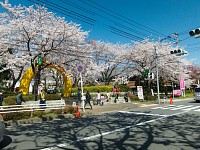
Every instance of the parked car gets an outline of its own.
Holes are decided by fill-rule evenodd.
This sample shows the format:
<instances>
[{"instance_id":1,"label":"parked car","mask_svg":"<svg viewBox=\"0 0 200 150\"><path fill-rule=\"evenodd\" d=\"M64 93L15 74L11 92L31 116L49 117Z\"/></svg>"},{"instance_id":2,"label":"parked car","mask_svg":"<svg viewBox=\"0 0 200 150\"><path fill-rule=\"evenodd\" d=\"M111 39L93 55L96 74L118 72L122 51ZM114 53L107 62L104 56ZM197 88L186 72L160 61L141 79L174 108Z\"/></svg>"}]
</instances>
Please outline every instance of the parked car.
<instances>
[{"instance_id":1,"label":"parked car","mask_svg":"<svg viewBox=\"0 0 200 150\"><path fill-rule=\"evenodd\" d=\"M3 136L5 131L5 125L3 119L3 118L0 114L0 144L3 140Z\"/></svg>"},{"instance_id":2,"label":"parked car","mask_svg":"<svg viewBox=\"0 0 200 150\"><path fill-rule=\"evenodd\" d=\"M56 94L58 91L55 89L48 89L47 92L47 94Z\"/></svg>"},{"instance_id":3,"label":"parked car","mask_svg":"<svg viewBox=\"0 0 200 150\"><path fill-rule=\"evenodd\" d=\"M200 87L196 87L194 91L194 99L196 102L200 102Z\"/></svg>"}]
</instances>

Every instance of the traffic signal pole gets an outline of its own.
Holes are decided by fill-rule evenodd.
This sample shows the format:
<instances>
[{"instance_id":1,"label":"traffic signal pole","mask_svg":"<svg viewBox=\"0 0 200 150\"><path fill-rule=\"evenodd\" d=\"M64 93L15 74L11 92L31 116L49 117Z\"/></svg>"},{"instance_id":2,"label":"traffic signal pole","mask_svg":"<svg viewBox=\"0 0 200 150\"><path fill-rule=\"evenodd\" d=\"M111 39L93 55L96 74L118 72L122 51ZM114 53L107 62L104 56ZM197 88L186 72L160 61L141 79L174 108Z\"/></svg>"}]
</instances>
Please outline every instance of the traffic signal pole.
<instances>
[{"instance_id":1,"label":"traffic signal pole","mask_svg":"<svg viewBox=\"0 0 200 150\"><path fill-rule=\"evenodd\" d=\"M156 48L156 46L154 46L154 53L155 57L156 69L156 73L157 87L157 96L158 102L160 105L160 95L159 82L158 69L158 58Z\"/></svg>"}]
</instances>

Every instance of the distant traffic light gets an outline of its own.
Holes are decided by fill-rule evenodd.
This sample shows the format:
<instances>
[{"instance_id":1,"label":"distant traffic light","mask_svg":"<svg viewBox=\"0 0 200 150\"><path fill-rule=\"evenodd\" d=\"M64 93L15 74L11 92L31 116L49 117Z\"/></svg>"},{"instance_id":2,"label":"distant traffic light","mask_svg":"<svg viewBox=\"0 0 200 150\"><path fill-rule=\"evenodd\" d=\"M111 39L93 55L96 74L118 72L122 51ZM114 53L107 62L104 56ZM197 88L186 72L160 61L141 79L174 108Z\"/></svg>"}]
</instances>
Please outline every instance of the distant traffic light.
<instances>
[{"instance_id":1,"label":"distant traffic light","mask_svg":"<svg viewBox=\"0 0 200 150\"><path fill-rule=\"evenodd\" d=\"M148 79L154 79L154 73L148 73Z\"/></svg>"},{"instance_id":2,"label":"distant traffic light","mask_svg":"<svg viewBox=\"0 0 200 150\"><path fill-rule=\"evenodd\" d=\"M189 35L193 37L198 38L200 37L200 29L196 29L191 31L190 30Z\"/></svg>"},{"instance_id":3,"label":"distant traffic light","mask_svg":"<svg viewBox=\"0 0 200 150\"><path fill-rule=\"evenodd\" d=\"M176 54L174 55L179 56L183 55L188 54L187 51L180 49L176 49L178 50L170 51L170 54Z\"/></svg>"}]
</instances>

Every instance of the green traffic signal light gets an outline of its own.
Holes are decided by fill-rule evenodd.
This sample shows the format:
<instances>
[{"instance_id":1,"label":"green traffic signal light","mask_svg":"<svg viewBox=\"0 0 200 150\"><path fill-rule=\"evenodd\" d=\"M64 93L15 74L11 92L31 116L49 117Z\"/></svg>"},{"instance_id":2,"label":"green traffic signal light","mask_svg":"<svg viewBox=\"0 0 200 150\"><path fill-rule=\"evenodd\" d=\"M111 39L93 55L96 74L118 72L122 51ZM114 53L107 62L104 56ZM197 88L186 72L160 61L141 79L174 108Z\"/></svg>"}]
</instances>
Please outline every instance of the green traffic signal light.
<instances>
[{"instance_id":1,"label":"green traffic signal light","mask_svg":"<svg viewBox=\"0 0 200 150\"><path fill-rule=\"evenodd\" d=\"M39 67L42 66L43 60L41 55L39 56L38 57L38 65Z\"/></svg>"}]
</instances>

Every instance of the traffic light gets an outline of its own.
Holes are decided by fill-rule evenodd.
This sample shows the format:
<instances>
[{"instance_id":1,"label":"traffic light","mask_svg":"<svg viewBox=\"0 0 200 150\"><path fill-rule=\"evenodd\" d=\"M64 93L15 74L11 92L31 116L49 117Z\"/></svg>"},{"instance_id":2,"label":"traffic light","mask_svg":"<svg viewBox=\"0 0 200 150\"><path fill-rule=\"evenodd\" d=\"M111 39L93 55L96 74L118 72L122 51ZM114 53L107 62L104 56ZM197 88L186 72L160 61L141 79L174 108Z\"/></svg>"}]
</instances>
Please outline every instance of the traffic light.
<instances>
[{"instance_id":1,"label":"traffic light","mask_svg":"<svg viewBox=\"0 0 200 150\"><path fill-rule=\"evenodd\" d=\"M41 67L43 63L43 59L41 55L39 55L38 58L38 67Z\"/></svg>"},{"instance_id":2,"label":"traffic light","mask_svg":"<svg viewBox=\"0 0 200 150\"><path fill-rule=\"evenodd\" d=\"M148 73L148 79L154 79L154 73Z\"/></svg>"},{"instance_id":3,"label":"traffic light","mask_svg":"<svg viewBox=\"0 0 200 150\"><path fill-rule=\"evenodd\" d=\"M196 29L191 31L190 30L189 35L193 37L198 38L200 37L200 29Z\"/></svg>"},{"instance_id":4,"label":"traffic light","mask_svg":"<svg viewBox=\"0 0 200 150\"><path fill-rule=\"evenodd\" d=\"M179 56L183 55L188 54L187 51L180 49L176 49L178 50L170 51L170 54L176 54L174 55Z\"/></svg>"}]
</instances>

